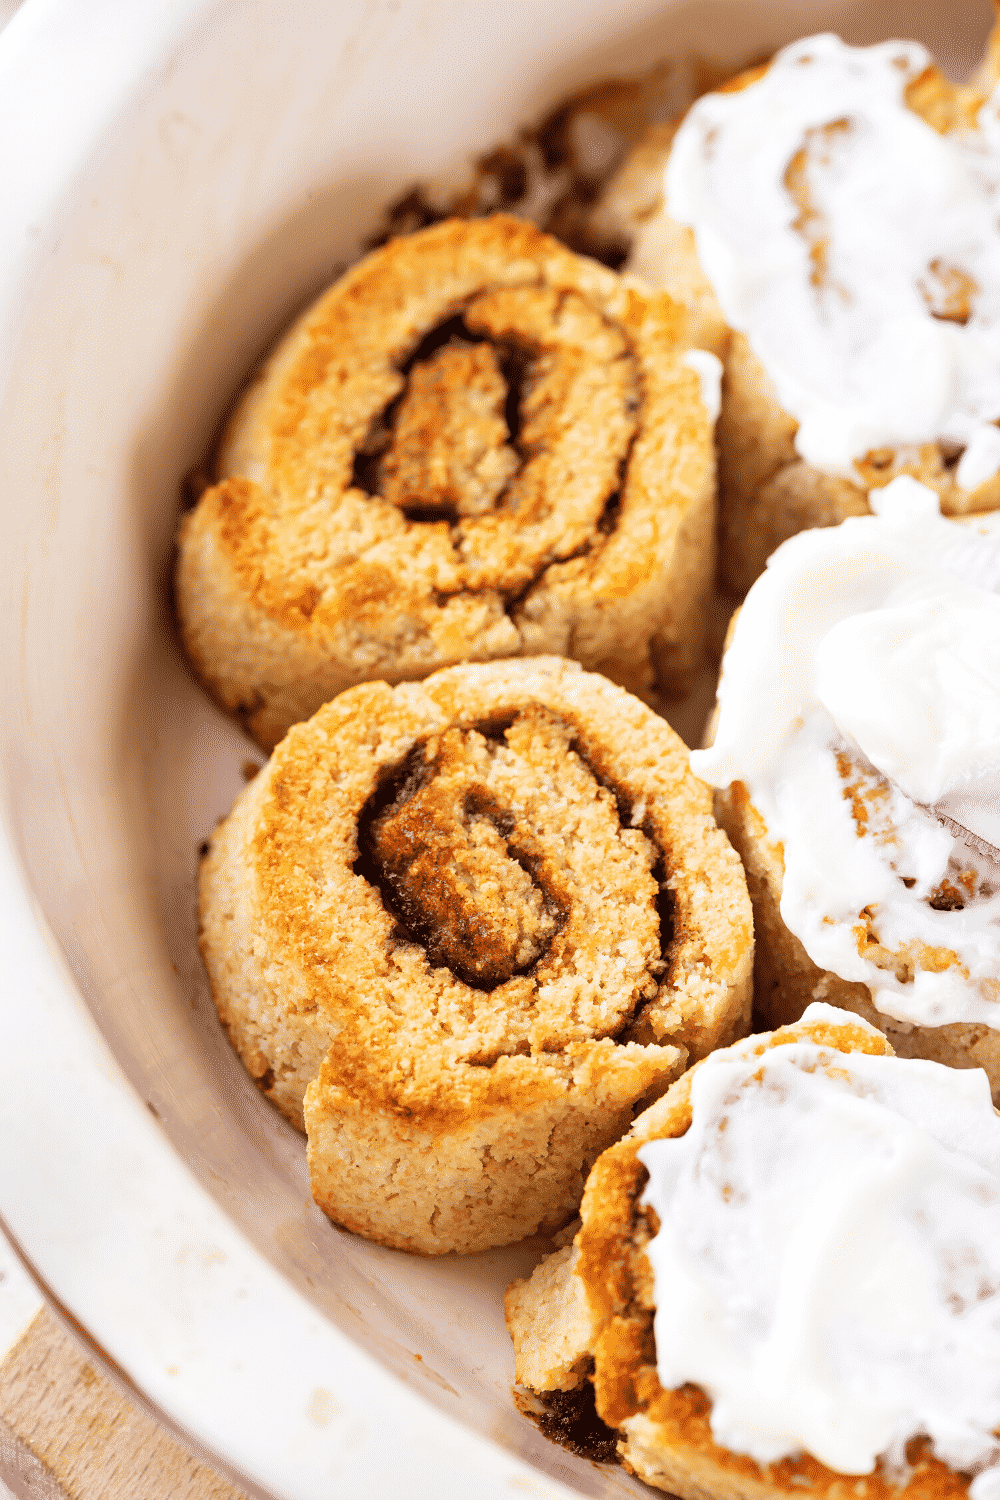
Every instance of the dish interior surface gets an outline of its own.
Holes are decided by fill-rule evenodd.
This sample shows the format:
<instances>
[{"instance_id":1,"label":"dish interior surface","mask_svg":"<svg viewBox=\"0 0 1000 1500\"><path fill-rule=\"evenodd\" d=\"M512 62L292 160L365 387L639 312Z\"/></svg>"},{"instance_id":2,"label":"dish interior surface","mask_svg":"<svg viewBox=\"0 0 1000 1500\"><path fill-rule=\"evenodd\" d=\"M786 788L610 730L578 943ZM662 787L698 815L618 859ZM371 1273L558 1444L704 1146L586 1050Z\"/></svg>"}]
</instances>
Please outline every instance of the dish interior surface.
<instances>
[{"instance_id":1,"label":"dish interior surface","mask_svg":"<svg viewBox=\"0 0 1000 1500\"><path fill-rule=\"evenodd\" d=\"M196 1178L264 1258L358 1346L440 1409L583 1495L650 1493L620 1470L599 1468L550 1445L512 1406L513 1359L502 1317L502 1289L551 1247L546 1239L467 1258L419 1259L369 1244L332 1226L311 1203L303 1141L256 1090L221 1032L198 953L194 882L199 847L263 755L195 684L177 646L168 583L183 475L203 456L227 402L272 339L377 226L385 207L416 181L454 169L588 82L641 72L657 59L695 52L733 68L801 34L831 28L858 42L915 34L959 77L975 65L992 16L989 4L789 3L748 7L742 0L637 1L626 10L589 0L549 0L541 7L477 0L367 0L364 5L257 2L247 6L192 5L180 31L139 76L37 226L0 424L7 483L3 522L13 601L4 619L5 722L3 736L9 832L32 899L112 1055ZM100 1342L85 1305L72 1310Z\"/></svg>"}]
</instances>

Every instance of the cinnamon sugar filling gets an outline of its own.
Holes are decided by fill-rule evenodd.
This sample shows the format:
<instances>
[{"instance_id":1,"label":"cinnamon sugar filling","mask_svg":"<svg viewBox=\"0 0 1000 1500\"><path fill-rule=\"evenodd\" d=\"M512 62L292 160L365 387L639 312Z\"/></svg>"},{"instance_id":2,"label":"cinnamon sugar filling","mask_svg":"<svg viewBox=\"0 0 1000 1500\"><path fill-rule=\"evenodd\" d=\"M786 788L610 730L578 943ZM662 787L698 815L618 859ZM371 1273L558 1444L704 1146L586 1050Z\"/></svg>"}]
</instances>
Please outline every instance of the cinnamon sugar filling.
<instances>
[{"instance_id":1,"label":"cinnamon sugar filling","mask_svg":"<svg viewBox=\"0 0 1000 1500\"><path fill-rule=\"evenodd\" d=\"M489 290L470 299L461 309L434 326L397 366L400 389L373 419L354 455L352 481L359 491L397 506L409 523L445 523L463 573L461 588L492 588L517 598L551 562L581 555L615 528L625 471L638 425L641 385L636 359L623 333L583 296L563 289L524 286Z\"/></svg>"},{"instance_id":2,"label":"cinnamon sugar filling","mask_svg":"<svg viewBox=\"0 0 1000 1500\"><path fill-rule=\"evenodd\" d=\"M450 729L417 742L404 761L384 775L358 820L358 857L353 870L377 887L396 924L396 941L422 946L433 968L447 967L457 979L476 989L490 991L521 974L544 980L545 972L578 963L596 937L603 952L622 956L634 982L597 1026L601 1034L614 1034L659 989L672 936L671 908L664 886L662 853L634 821L635 813L622 790L604 783L576 748L571 727L548 710L534 705L505 722ZM597 853L581 866L580 838L584 821Z\"/></svg>"}]
</instances>

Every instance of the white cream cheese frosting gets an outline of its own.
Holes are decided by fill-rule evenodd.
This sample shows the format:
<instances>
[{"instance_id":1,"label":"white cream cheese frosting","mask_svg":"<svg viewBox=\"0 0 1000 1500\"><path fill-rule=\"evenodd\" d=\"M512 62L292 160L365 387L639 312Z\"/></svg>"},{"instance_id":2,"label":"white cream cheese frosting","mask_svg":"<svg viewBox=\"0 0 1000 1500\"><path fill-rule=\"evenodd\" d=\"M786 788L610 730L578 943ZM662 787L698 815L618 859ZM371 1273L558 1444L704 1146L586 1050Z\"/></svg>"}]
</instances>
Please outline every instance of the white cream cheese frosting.
<instances>
[{"instance_id":1,"label":"white cream cheese frosting","mask_svg":"<svg viewBox=\"0 0 1000 1500\"><path fill-rule=\"evenodd\" d=\"M940 441L966 447L956 474L959 485L973 490L1000 470L1000 355L1000 91L980 108L976 129L939 134L906 104L906 89L931 62L925 48L908 41L855 49L826 33L799 41L779 52L762 78L734 92L707 94L692 107L674 139L666 175L666 202L671 218L694 229L699 257L729 324L744 333L773 380L781 406L799 421L796 448L814 466L857 480L853 462L871 450Z\"/></svg>"},{"instance_id":2,"label":"white cream cheese frosting","mask_svg":"<svg viewBox=\"0 0 1000 1500\"><path fill-rule=\"evenodd\" d=\"M708 414L710 423L714 424L718 418L721 408L721 387L723 368L720 360L710 352L698 349L690 349L681 356L681 362L693 370L699 378L702 400ZM1000 428L997 434L1000 439Z\"/></svg>"},{"instance_id":3,"label":"white cream cheese frosting","mask_svg":"<svg viewBox=\"0 0 1000 1500\"><path fill-rule=\"evenodd\" d=\"M907 1440L926 1433L937 1456L955 1470L982 1472L971 1488L974 1500L986 1499L998 1471L1000 1414L1000 1120L992 1108L988 1080L982 1070L954 1070L933 1062L844 1052L801 1041L754 1054L751 1038L704 1061L692 1080L693 1122L684 1137L649 1141L637 1153L650 1174L643 1202L655 1208L660 1228L646 1250L655 1276L657 1372L664 1389L696 1382L710 1396L712 1433L719 1444L766 1464L804 1450L838 1473L870 1474L881 1456L893 1470L904 1466ZM802 1019L860 1022L827 1005L812 1004Z\"/></svg>"},{"instance_id":4,"label":"white cream cheese frosting","mask_svg":"<svg viewBox=\"0 0 1000 1500\"><path fill-rule=\"evenodd\" d=\"M784 846L781 917L819 967L868 986L877 1009L897 1020L927 1026L976 1021L1000 1030L1000 863L942 825L938 813L1000 848L1000 517L995 512L964 525L941 518L935 493L904 476L869 497L878 514L802 533L780 546L747 596L723 663L715 743L691 756L694 772L719 789L741 781L767 824L768 839Z\"/></svg>"}]
</instances>

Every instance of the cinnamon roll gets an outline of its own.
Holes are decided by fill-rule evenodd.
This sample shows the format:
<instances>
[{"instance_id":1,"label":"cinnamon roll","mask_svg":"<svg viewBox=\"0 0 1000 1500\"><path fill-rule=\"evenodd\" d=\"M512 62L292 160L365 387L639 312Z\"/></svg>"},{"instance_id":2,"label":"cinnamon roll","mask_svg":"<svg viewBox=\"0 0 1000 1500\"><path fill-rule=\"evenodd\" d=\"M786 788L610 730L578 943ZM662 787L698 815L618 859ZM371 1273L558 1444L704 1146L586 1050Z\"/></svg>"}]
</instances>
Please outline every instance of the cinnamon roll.
<instances>
[{"instance_id":1,"label":"cinnamon roll","mask_svg":"<svg viewBox=\"0 0 1000 1500\"><path fill-rule=\"evenodd\" d=\"M694 104L683 120L653 127L605 189L590 228L596 241L630 241L626 270L668 291L690 309L693 341L724 358L723 402L719 420L720 568L726 586L742 595L780 542L800 530L870 513L867 494L905 473L936 490L945 515L978 512L1000 507L1000 239L997 189L1000 136L992 94L1000 42L994 34L986 62L971 86L949 83L919 44L896 41L859 49L824 35L802 39Z\"/></svg>"},{"instance_id":2,"label":"cinnamon roll","mask_svg":"<svg viewBox=\"0 0 1000 1500\"><path fill-rule=\"evenodd\" d=\"M597 1408L625 1466L649 1484L688 1500L768 1500L793 1494L880 1500L927 1497L988 1500L1000 1478L1000 1126L983 1073L960 1073L930 1061L898 1059L881 1033L857 1018L819 1002L796 1024L716 1052L677 1081L595 1165L587 1182L576 1239L508 1290L506 1304L524 1410Z\"/></svg>"},{"instance_id":3,"label":"cinnamon roll","mask_svg":"<svg viewBox=\"0 0 1000 1500\"><path fill-rule=\"evenodd\" d=\"M216 832L201 870L201 946L220 1014L248 1070L289 1119L307 1132L313 1195L333 1220L381 1243L426 1254L483 1249L563 1224L575 1211L590 1163L626 1128L637 1102L658 1095L687 1064L747 1029L753 932L740 862L711 816L709 792L690 774L686 749L662 719L620 688L561 659L538 659L448 668L420 683L359 685L292 730Z\"/></svg>"},{"instance_id":4,"label":"cinnamon roll","mask_svg":"<svg viewBox=\"0 0 1000 1500\"><path fill-rule=\"evenodd\" d=\"M204 682L266 748L345 687L364 681L417 679L451 663L557 651L641 693L681 693L701 661L702 614L713 571L714 477L712 362L699 352L686 358L686 316L665 294L647 294L521 221L500 217L440 223L371 253L323 295L283 340L238 410L219 453L218 478L181 525L176 596L186 650Z\"/></svg>"},{"instance_id":5,"label":"cinnamon roll","mask_svg":"<svg viewBox=\"0 0 1000 1500\"><path fill-rule=\"evenodd\" d=\"M859 1013L887 1033L897 1053L986 1070L1000 1098L1000 514L959 521L942 519L934 492L903 476L873 497L877 515L847 520L838 528L804 532L781 545L746 598L724 657L713 746L691 756L695 771L718 789L715 810L745 862L757 931L755 1006L765 1025L797 1020L811 1000L826 1000Z\"/></svg>"}]
</instances>

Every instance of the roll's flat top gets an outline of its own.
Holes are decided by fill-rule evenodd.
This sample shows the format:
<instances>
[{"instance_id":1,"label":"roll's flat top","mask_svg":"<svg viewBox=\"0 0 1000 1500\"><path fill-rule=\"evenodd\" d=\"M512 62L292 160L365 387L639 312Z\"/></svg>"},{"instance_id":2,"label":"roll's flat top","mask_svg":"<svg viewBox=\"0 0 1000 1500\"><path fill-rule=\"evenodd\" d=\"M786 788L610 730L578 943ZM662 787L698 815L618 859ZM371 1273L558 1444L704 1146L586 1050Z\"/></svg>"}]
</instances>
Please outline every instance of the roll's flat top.
<instances>
[{"instance_id":1,"label":"roll's flat top","mask_svg":"<svg viewBox=\"0 0 1000 1500\"><path fill-rule=\"evenodd\" d=\"M337 1043L328 1063L353 1093L445 1126L459 1112L523 1090L551 1090L602 1039L624 1043L634 1028L658 1018L647 1055L687 1032L679 1010L671 1027L666 1015L697 972L723 990L746 956L750 928L735 857L711 818L709 793L690 773L683 744L661 719L620 689L559 659L543 658L440 672L422 684L352 688L288 736L244 796L254 807L250 873L260 925L256 940L292 964L295 1002L337 1015ZM724 898L714 913L706 908L704 882L714 877Z\"/></svg>"},{"instance_id":2,"label":"roll's flat top","mask_svg":"<svg viewBox=\"0 0 1000 1500\"><path fill-rule=\"evenodd\" d=\"M287 335L231 424L220 454L219 475L258 485L265 514L280 516L287 533L278 539L287 575L257 588L256 596L272 615L294 625L357 608L364 588L377 595L375 576L357 579L354 589L305 601L290 580L310 559L307 531L321 522L327 531L338 519L316 506L340 506L343 537L326 548L328 568L372 553L369 570L382 565L385 588L398 588L419 571L439 596L485 587L516 595L546 567L603 542L598 523L619 482L638 428L644 377L636 346L641 337L668 338L679 354L685 327L684 313L663 294L645 294L595 262L581 258L526 222L498 216L486 220L448 221L376 249L330 288ZM222 532L238 565L259 568L259 538L241 511Z\"/></svg>"}]
</instances>

